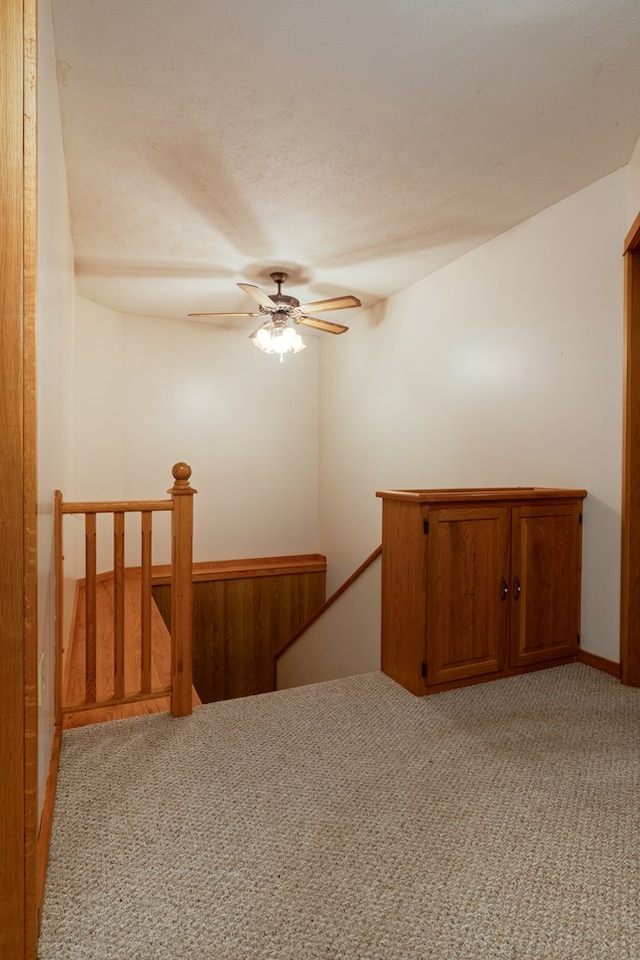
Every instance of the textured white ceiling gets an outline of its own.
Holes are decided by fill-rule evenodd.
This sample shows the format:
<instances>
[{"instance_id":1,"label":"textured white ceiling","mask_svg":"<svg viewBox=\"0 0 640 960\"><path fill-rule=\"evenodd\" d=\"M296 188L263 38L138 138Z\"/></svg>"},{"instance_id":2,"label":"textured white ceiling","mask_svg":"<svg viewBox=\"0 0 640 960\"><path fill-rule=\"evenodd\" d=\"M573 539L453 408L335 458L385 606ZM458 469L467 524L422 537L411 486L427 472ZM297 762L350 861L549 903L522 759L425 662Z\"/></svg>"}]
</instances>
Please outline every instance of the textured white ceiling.
<instances>
[{"instance_id":1,"label":"textured white ceiling","mask_svg":"<svg viewBox=\"0 0 640 960\"><path fill-rule=\"evenodd\" d=\"M265 0L53 0L60 97L79 288L82 295L120 311L163 317L184 317L189 311L252 310L254 304L234 286L237 281L256 282L272 291L269 271L284 267L292 277L285 291L307 301L351 292L366 306L384 298L536 212L627 163L640 133L640 3L636 0ZM356 310L331 317L351 323Z\"/></svg>"}]
</instances>

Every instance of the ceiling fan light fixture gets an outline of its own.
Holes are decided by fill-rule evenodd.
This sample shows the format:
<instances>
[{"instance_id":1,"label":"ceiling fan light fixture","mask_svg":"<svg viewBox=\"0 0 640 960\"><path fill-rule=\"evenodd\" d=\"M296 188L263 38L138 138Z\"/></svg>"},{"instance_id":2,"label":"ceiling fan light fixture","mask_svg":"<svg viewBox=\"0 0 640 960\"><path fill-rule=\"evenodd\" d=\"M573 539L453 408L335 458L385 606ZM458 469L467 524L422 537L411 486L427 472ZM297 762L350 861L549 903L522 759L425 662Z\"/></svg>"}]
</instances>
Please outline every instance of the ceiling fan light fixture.
<instances>
[{"instance_id":1,"label":"ceiling fan light fixture","mask_svg":"<svg viewBox=\"0 0 640 960\"><path fill-rule=\"evenodd\" d=\"M300 336L292 326L286 325L281 322L269 322L260 328L252 338L254 345L267 354L279 354L281 363L285 353L297 353L307 347Z\"/></svg>"},{"instance_id":2,"label":"ceiling fan light fixture","mask_svg":"<svg viewBox=\"0 0 640 960\"><path fill-rule=\"evenodd\" d=\"M345 295L312 302L301 305L298 299L281 293L281 288L288 275L281 271L274 271L270 275L277 287L277 293L269 295L255 285L247 283L238 283L237 286L250 296L258 305L258 312L244 313L191 313L187 317L198 320L223 316L244 317L268 317L257 329L250 334L250 338L259 349L268 354L278 354L282 363L285 353L298 353L306 347L296 328L300 325L335 335L344 333L348 330L347 326L309 315L308 310L312 309L317 312L338 310L361 306L361 301L353 295Z\"/></svg>"}]
</instances>

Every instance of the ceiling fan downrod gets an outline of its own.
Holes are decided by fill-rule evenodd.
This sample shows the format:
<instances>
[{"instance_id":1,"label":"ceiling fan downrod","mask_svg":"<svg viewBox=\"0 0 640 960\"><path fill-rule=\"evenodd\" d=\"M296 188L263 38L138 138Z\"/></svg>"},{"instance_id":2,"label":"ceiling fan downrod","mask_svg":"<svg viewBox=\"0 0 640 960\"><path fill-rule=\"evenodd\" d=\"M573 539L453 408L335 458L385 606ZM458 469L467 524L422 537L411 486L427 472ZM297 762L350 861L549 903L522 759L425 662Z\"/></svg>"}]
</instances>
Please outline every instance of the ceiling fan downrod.
<instances>
[{"instance_id":1,"label":"ceiling fan downrod","mask_svg":"<svg viewBox=\"0 0 640 960\"><path fill-rule=\"evenodd\" d=\"M270 273L270 277L277 286L278 288L277 295L281 295L281 287L283 283L287 280L288 274L284 272L277 271Z\"/></svg>"},{"instance_id":2,"label":"ceiling fan downrod","mask_svg":"<svg viewBox=\"0 0 640 960\"><path fill-rule=\"evenodd\" d=\"M273 302L286 311L289 308L296 308L300 306L299 301L294 297L288 296L281 293L281 287L288 277L287 273L279 271L270 273L270 277L277 286L277 293L270 295Z\"/></svg>"}]
</instances>

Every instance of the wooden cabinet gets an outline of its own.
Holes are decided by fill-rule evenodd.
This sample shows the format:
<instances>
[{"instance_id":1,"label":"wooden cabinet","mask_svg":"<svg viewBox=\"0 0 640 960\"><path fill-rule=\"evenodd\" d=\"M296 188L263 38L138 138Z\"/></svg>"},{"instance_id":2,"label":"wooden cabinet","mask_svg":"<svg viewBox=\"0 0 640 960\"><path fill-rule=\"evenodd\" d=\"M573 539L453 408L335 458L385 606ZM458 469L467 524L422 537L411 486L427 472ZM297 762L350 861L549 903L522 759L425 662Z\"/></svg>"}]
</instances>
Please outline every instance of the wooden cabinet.
<instances>
[{"instance_id":1,"label":"wooden cabinet","mask_svg":"<svg viewBox=\"0 0 640 960\"><path fill-rule=\"evenodd\" d=\"M382 670L417 695L576 659L579 645L582 508L586 490L531 488L378 491L383 503L382 542Z\"/></svg>"}]
</instances>

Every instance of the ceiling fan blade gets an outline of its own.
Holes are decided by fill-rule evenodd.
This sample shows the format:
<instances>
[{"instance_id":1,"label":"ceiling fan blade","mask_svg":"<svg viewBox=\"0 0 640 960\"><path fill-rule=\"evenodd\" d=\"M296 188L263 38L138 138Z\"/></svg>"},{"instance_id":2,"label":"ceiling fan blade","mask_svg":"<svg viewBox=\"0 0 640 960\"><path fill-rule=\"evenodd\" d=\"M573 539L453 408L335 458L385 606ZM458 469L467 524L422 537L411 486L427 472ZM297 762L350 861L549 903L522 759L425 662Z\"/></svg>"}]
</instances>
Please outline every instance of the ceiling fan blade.
<instances>
[{"instance_id":1,"label":"ceiling fan blade","mask_svg":"<svg viewBox=\"0 0 640 960\"><path fill-rule=\"evenodd\" d=\"M349 328L343 325L308 316L304 316L294 321L299 324L321 330L322 331L334 334L341 334L347 331Z\"/></svg>"},{"instance_id":2,"label":"ceiling fan blade","mask_svg":"<svg viewBox=\"0 0 640 960\"><path fill-rule=\"evenodd\" d=\"M258 313L237 313L224 312L220 313L191 313L186 316L193 319L215 317L256 317L262 315Z\"/></svg>"},{"instance_id":3,"label":"ceiling fan blade","mask_svg":"<svg viewBox=\"0 0 640 960\"><path fill-rule=\"evenodd\" d=\"M262 306L270 309L277 308L277 304L265 293L258 287L254 285L246 283L238 283L237 286L258 302Z\"/></svg>"},{"instance_id":4,"label":"ceiling fan blade","mask_svg":"<svg viewBox=\"0 0 640 960\"><path fill-rule=\"evenodd\" d=\"M316 312L328 311L361 306L361 301L355 296L348 295L299 305L301 310L312 310Z\"/></svg>"}]
</instances>

